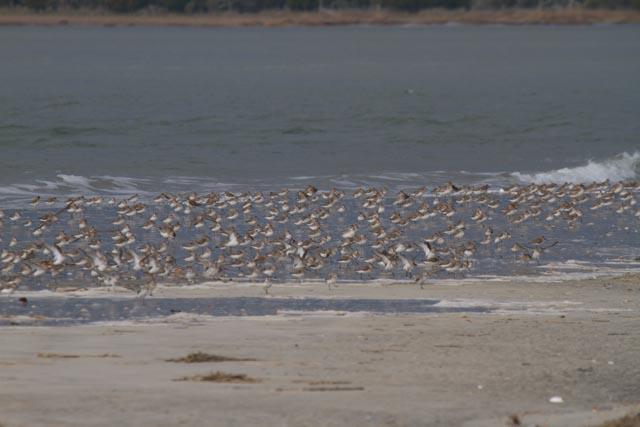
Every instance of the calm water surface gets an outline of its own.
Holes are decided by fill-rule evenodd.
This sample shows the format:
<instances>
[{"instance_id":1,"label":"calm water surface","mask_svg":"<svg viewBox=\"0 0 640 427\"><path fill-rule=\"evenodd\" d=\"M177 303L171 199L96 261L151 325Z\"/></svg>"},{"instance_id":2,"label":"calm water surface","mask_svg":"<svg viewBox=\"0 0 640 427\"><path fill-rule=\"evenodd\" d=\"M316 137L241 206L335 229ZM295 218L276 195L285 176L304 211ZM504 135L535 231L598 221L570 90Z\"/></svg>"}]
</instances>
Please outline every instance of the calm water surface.
<instances>
[{"instance_id":1,"label":"calm water surface","mask_svg":"<svg viewBox=\"0 0 640 427\"><path fill-rule=\"evenodd\" d=\"M640 26L538 27L499 27L436 26L432 27L252 28L220 29L162 28L0 27L0 79L0 195L4 201L30 198L33 192L62 195L91 192L124 193L167 190L262 188L311 182L324 187L369 183L393 186L436 183L451 179L458 182L497 181L632 179L637 176L640 154Z\"/></svg>"}]
</instances>

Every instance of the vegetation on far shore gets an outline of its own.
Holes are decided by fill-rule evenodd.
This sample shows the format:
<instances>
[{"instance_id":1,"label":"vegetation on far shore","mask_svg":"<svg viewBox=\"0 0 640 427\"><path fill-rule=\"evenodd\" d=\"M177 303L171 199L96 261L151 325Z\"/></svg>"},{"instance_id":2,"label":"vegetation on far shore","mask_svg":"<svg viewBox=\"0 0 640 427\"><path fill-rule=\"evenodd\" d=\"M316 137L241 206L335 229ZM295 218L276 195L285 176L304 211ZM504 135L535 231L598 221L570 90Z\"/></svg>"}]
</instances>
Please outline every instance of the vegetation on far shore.
<instances>
[{"instance_id":1,"label":"vegetation on far shore","mask_svg":"<svg viewBox=\"0 0 640 427\"><path fill-rule=\"evenodd\" d=\"M493 24L513 25L538 24L581 25L604 23L640 23L640 11L626 9L618 10L576 8L548 9L457 10L431 9L413 13L393 10L333 10L311 11L269 10L256 13L242 13L234 11L215 13L176 13L163 10L155 10L145 9L129 13L117 13L107 10L80 9L64 10L32 11L24 8L0 9L0 25L42 25L46 26L63 25L116 26L174 26L197 27L234 27L251 26L274 27L290 26L377 25L422 25L456 23L476 25Z\"/></svg>"},{"instance_id":2,"label":"vegetation on far shore","mask_svg":"<svg viewBox=\"0 0 640 427\"><path fill-rule=\"evenodd\" d=\"M0 14L5 15L18 14L22 11L27 11L66 13L82 12L133 13L144 11L150 14L164 13L207 14L226 12L253 14L266 11L287 12L315 12L326 13L341 11L364 11L368 13L398 12L415 13L426 10L478 11L507 11L511 10L550 11L572 13L576 11L605 9L615 11L640 10L640 0L0 0Z\"/></svg>"}]
</instances>

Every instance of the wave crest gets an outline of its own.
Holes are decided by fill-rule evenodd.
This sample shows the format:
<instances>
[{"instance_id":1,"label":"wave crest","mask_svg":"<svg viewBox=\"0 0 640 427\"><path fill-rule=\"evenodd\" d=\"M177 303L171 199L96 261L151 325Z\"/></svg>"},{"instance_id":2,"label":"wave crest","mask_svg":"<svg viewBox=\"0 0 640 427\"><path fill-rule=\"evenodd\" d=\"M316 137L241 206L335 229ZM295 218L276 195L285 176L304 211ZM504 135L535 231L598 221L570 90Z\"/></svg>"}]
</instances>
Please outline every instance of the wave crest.
<instances>
[{"instance_id":1,"label":"wave crest","mask_svg":"<svg viewBox=\"0 0 640 427\"><path fill-rule=\"evenodd\" d=\"M174 176L162 177L84 176L68 174L59 174L53 177L39 178L27 183L4 184L0 182L0 207L23 206L36 195L64 197L83 195L104 195L112 197L124 197L136 194L144 198L152 196L162 191L207 193L211 191L267 191L286 187L296 189L310 183L327 190L334 186L347 190L363 187L385 187L392 192L424 185L435 186L451 181L459 185L476 184L489 184L496 188L518 182L525 183L585 183L608 180L614 182L640 178L640 150L631 154L623 153L603 161L589 161L586 165L537 173L505 172L435 171L425 172L389 172L373 174L352 174L290 177L286 178L250 179L233 182L207 177Z\"/></svg>"},{"instance_id":2,"label":"wave crest","mask_svg":"<svg viewBox=\"0 0 640 427\"><path fill-rule=\"evenodd\" d=\"M622 181L636 178L640 173L640 152L637 151L631 154L625 152L603 161L588 161L586 165L570 168L562 168L555 170L530 174L526 174L518 172L512 173L512 176L523 182L540 184L557 183L580 183L610 181Z\"/></svg>"}]
</instances>

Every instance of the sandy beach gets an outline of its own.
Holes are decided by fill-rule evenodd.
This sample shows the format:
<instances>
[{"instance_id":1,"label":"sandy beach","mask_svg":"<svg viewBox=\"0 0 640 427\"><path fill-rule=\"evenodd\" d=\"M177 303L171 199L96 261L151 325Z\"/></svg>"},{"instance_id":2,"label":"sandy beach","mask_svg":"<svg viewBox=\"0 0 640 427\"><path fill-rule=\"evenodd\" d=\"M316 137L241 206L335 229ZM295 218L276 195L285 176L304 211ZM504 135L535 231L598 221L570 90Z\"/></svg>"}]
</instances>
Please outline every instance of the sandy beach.
<instances>
[{"instance_id":1,"label":"sandy beach","mask_svg":"<svg viewBox=\"0 0 640 427\"><path fill-rule=\"evenodd\" d=\"M614 279L577 280L558 283L510 282L451 283L427 286L352 284L330 289L323 285L273 285L267 298L434 298L450 304L469 305L479 301L494 308L489 314L373 315L369 313L314 312L255 317L214 317L183 314L143 321L58 327L12 326L0 328L0 382L0 424L4 427L134 425L138 426L261 425L439 425L494 426L503 425L590 426L640 410L640 332L640 281L636 274ZM265 295L261 286L218 284L189 289L162 288L155 294L164 297ZM197 363L168 362L195 352L246 360ZM212 373L247 375L225 382L199 381ZM562 399L562 403L549 402L554 397Z\"/></svg>"},{"instance_id":2,"label":"sandy beach","mask_svg":"<svg viewBox=\"0 0 640 427\"><path fill-rule=\"evenodd\" d=\"M305 26L366 25L438 25L454 23L476 25L579 25L602 24L627 24L640 22L640 11L628 10L598 10L577 8L575 9L535 9L451 11L447 10L430 10L417 13L407 13L387 11L327 10L319 12L272 11L259 13L184 14L156 13L115 14L92 11L48 12L37 13L13 9L0 9L0 25L36 25L45 26L70 25L115 27L120 26L166 26L189 27L272 27Z\"/></svg>"}]
</instances>

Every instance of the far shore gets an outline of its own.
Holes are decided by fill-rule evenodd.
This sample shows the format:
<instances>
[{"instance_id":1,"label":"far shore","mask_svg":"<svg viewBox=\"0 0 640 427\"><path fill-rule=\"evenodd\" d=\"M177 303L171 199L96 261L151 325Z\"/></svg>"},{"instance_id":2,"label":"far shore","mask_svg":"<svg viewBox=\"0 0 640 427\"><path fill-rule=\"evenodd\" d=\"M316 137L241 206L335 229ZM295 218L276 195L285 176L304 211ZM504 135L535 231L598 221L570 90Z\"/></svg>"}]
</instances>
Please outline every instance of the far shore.
<instances>
[{"instance_id":1,"label":"far shore","mask_svg":"<svg viewBox=\"0 0 640 427\"><path fill-rule=\"evenodd\" d=\"M312 12L272 11L257 13L242 13L228 12L213 14L176 14L144 11L133 14L116 14L98 11L34 12L22 9L0 8L0 26L18 26L22 25L55 26L71 25L78 26L103 26L107 27L134 26L211 27L272 27L305 26L368 25L432 25L455 24L482 25L570 25L623 24L640 23L640 11L628 10L596 10L577 8L555 9L471 10L429 10L413 14L389 11L327 10Z\"/></svg>"}]
</instances>

